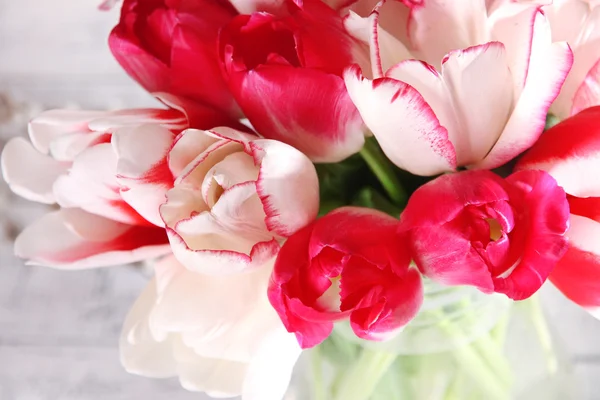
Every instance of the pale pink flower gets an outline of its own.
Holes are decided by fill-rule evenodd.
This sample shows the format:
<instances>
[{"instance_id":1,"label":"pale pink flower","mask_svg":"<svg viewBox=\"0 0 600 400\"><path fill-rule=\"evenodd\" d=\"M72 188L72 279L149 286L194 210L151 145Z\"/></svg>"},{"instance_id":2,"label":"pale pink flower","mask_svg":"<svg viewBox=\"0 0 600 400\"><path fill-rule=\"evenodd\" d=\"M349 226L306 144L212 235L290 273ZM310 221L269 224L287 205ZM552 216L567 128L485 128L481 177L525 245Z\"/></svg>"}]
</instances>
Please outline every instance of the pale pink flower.
<instances>
[{"instance_id":1,"label":"pale pink flower","mask_svg":"<svg viewBox=\"0 0 600 400\"><path fill-rule=\"evenodd\" d=\"M549 20L552 32L553 41L567 41L573 50L574 60L572 68L559 95L549 110L562 119L573 115L586 108L596 105L600 105L600 2L588 0L555 0L552 4L542 8Z\"/></svg>"},{"instance_id":2,"label":"pale pink flower","mask_svg":"<svg viewBox=\"0 0 600 400\"><path fill-rule=\"evenodd\" d=\"M187 130L178 139L169 153L169 166L172 171L179 171L173 188L167 192L167 202L160 207L160 213L165 223L173 251L178 260L190 270L210 274L227 274L258 266L277 254L281 241L309 223L316 218L319 204L318 180L314 166L304 154L290 146L274 140L263 139L226 128L219 128L209 131ZM196 157L188 164L179 161L184 154L192 154Z\"/></svg>"},{"instance_id":3,"label":"pale pink flower","mask_svg":"<svg viewBox=\"0 0 600 400\"><path fill-rule=\"evenodd\" d=\"M348 90L361 115L391 161L400 167L418 175L433 175L462 166L478 168L493 168L505 163L532 145L543 131L547 110L556 97L572 63L572 52L566 43L553 43L548 22L539 6L533 3L489 2L482 0L465 0L446 2L437 0L400 2L383 0L367 18L350 11L345 26L358 37L370 43L374 80L366 79L357 66L347 69L345 77Z\"/></svg>"},{"instance_id":4,"label":"pale pink flower","mask_svg":"<svg viewBox=\"0 0 600 400\"><path fill-rule=\"evenodd\" d=\"M14 192L27 199L48 204L58 203L61 209L47 214L27 227L18 237L15 244L15 253L31 263L63 268L84 268L120 264L158 256L169 252L168 241L163 228L158 228L154 222L161 222L160 218L152 218L130 195L117 176L119 171L126 172L131 166L119 160L115 147L116 132L141 124L147 132L159 131L172 142L177 132L187 126L187 116L176 110L141 109L112 112L55 110L43 113L29 124L30 142L22 138L13 138L4 148L1 161L4 178ZM144 142L133 144L139 149L162 145L149 135ZM136 161L154 163L159 160L149 160L147 156ZM168 184L162 188L162 199L168 188Z\"/></svg>"},{"instance_id":5,"label":"pale pink flower","mask_svg":"<svg viewBox=\"0 0 600 400\"><path fill-rule=\"evenodd\" d=\"M287 332L267 298L267 287L273 266L272 260L250 272L230 275L207 275L190 271L181 265L171 256L156 264L156 277L146 288L131 310L125 322L120 340L121 362L129 373L157 378L178 377L183 387L189 390L205 392L212 397L231 397L241 395L243 400L281 400L287 388L293 367L300 353L300 348L293 334Z\"/></svg>"}]
</instances>

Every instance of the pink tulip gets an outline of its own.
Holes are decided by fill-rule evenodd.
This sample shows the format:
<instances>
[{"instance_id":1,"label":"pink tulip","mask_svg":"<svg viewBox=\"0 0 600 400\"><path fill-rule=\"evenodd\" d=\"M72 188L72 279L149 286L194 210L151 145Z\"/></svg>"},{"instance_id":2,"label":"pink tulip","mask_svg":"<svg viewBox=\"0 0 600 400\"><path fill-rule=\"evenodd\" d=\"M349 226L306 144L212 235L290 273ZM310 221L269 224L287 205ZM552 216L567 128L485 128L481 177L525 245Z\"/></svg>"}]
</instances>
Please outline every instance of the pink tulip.
<instances>
[{"instance_id":1,"label":"pink tulip","mask_svg":"<svg viewBox=\"0 0 600 400\"><path fill-rule=\"evenodd\" d=\"M374 79L367 79L356 65L344 73L347 88L365 123L375 136L386 154L397 166L418 175L433 175L463 166L488 169L502 165L532 145L543 131L548 108L558 94L572 63L572 53L566 43L553 43L547 20L538 5L503 2L489 11L484 0L468 0L452 2L434 0L401 2L383 0L367 18L351 12L345 21L347 29L370 44Z\"/></svg>"},{"instance_id":2,"label":"pink tulip","mask_svg":"<svg viewBox=\"0 0 600 400\"><path fill-rule=\"evenodd\" d=\"M539 289L567 249L565 233L568 227L568 205L565 193L551 176L541 171L521 171L503 179L488 170L462 172L444 175L422 186L413 193L401 217L401 232L408 232L415 261L422 273L434 280L447 285L473 285L485 293L500 292L515 300L526 299Z\"/></svg>"},{"instance_id":3,"label":"pink tulip","mask_svg":"<svg viewBox=\"0 0 600 400\"><path fill-rule=\"evenodd\" d=\"M167 192L167 201L160 208L175 257L188 269L205 274L231 274L261 265L277 254L281 241L314 220L319 206L318 180L314 166L305 155L288 145L272 140L259 138L228 128L218 128L210 131L186 130L177 140L168 154L169 167L177 177L173 188Z\"/></svg>"},{"instance_id":4,"label":"pink tulip","mask_svg":"<svg viewBox=\"0 0 600 400\"><path fill-rule=\"evenodd\" d=\"M227 115L238 118L241 114L221 75L217 54L217 38L219 30L238 14L233 6L226 0L124 0L121 11L121 19L110 35L109 44L114 56L128 74L150 92L165 92L180 98L185 98L220 111Z\"/></svg>"},{"instance_id":5,"label":"pink tulip","mask_svg":"<svg viewBox=\"0 0 600 400\"><path fill-rule=\"evenodd\" d=\"M375 210L365 208L347 207L331 212L289 238L279 253L271 279L269 290L269 299L288 330L295 333L301 348L309 348L322 342L331 332L335 321L349 318L352 329L361 339L382 340L394 335L415 316L421 305L423 297L420 273L409 265L411 259L406 240L397 234L398 220Z\"/></svg>"},{"instance_id":6,"label":"pink tulip","mask_svg":"<svg viewBox=\"0 0 600 400\"><path fill-rule=\"evenodd\" d=\"M600 107L593 107L571 117L547 131L517 164L517 169L539 169L544 170L554 177L567 193L570 207L570 228L567 234L569 245L567 253L560 261L550 277L551 281L569 298L586 309L600 319L600 181L597 171L600 158Z\"/></svg>"},{"instance_id":7,"label":"pink tulip","mask_svg":"<svg viewBox=\"0 0 600 400\"><path fill-rule=\"evenodd\" d=\"M264 137L281 141L296 147L317 162L337 162L360 150L364 142L362 121L346 90L342 76L345 67L362 59L367 63L365 48L346 33L342 24L342 20L336 12L318 0L307 0L300 2L285 0L274 13L261 12L235 17L221 32L219 43L219 53L230 90L254 128Z\"/></svg>"}]
</instances>

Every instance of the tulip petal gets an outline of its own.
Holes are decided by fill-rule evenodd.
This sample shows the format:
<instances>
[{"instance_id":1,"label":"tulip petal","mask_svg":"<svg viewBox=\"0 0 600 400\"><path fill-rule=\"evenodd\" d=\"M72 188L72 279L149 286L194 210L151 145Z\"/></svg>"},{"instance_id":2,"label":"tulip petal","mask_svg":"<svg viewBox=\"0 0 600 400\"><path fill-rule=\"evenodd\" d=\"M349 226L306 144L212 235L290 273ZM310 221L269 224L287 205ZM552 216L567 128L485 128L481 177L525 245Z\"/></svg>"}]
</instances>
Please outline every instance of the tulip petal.
<instances>
[{"instance_id":1,"label":"tulip petal","mask_svg":"<svg viewBox=\"0 0 600 400\"><path fill-rule=\"evenodd\" d=\"M459 165L469 165L484 158L498 139L512 109L513 91L510 84L511 76L506 57L504 45L498 42L491 42L484 45L477 46L449 53L443 61L442 72L444 83L450 90L454 106L454 111L457 116L460 131L457 135L450 134L450 138L455 147Z\"/></svg>"},{"instance_id":2,"label":"tulip petal","mask_svg":"<svg viewBox=\"0 0 600 400\"><path fill-rule=\"evenodd\" d=\"M203 211L179 222L167 229L173 251L178 260L190 270L208 274L224 274L237 273L249 268L259 266L277 253L279 246L269 233L265 225L265 215L260 200L256 194L255 182L248 182L232 187L223 193L211 211ZM176 206L179 197L185 195L177 188L168 192L168 202L160 208L164 216L167 209Z\"/></svg>"},{"instance_id":3,"label":"tulip petal","mask_svg":"<svg viewBox=\"0 0 600 400\"><path fill-rule=\"evenodd\" d=\"M150 223L122 199L116 174L117 166L117 157L110 143L104 143L92 147L85 150L76 157L68 174L60 176L54 184L53 188L57 203L64 208L80 208L88 212L128 224L139 225L150 225Z\"/></svg>"},{"instance_id":4,"label":"tulip petal","mask_svg":"<svg viewBox=\"0 0 600 400\"><path fill-rule=\"evenodd\" d=\"M250 364L247 373L242 392L242 398L245 400L279 400L283 398L288 387L292 374L294 366L301 353L301 349L298 344L294 336L281 327L263 340L263 344Z\"/></svg>"},{"instance_id":5,"label":"tulip petal","mask_svg":"<svg viewBox=\"0 0 600 400\"><path fill-rule=\"evenodd\" d=\"M59 211L47 214L26 228L18 237L15 242L15 252L17 256L28 260L32 264L64 269L80 269L123 264L153 258L169 252L169 248L166 236L163 229L127 225L103 218L78 209L63 209Z\"/></svg>"},{"instance_id":6,"label":"tulip petal","mask_svg":"<svg viewBox=\"0 0 600 400\"><path fill-rule=\"evenodd\" d=\"M309 261L307 250L311 238L312 230L310 226L301 230L289 238L278 254L275 266L268 287L268 297L272 306L277 312L287 330L294 333L298 343L302 349L313 347L319 344L329 336L333 329L333 322L337 313L320 313L307 305L298 297L309 298L313 301L322 295L331 284L327 276L321 276L307 272L308 276L307 281L298 293L288 293L288 289L284 290L283 286L288 285L299 269L307 269ZM323 318L321 314L325 314L331 318ZM289 262L285 260L293 260L296 262Z\"/></svg>"},{"instance_id":7,"label":"tulip petal","mask_svg":"<svg viewBox=\"0 0 600 400\"><path fill-rule=\"evenodd\" d=\"M314 166L306 156L292 147L276 141L260 139L252 142L255 160L260 160L260 171L256 185L257 191L263 205L266 216L266 225L268 229L284 237L288 237L314 220L317 216L319 205L319 184L317 174Z\"/></svg>"},{"instance_id":8,"label":"tulip petal","mask_svg":"<svg viewBox=\"0 0 600 400\"><path fill-rule=\"evenodd\" d=\"M42 113L31 121L28 126L28 130L30 139L35 148L46 155L50 150L50 144L57 138L63 135L73 133L82 133L91 132L88 128L88 122L93 119L103 116L105 113L101 111L63 110L50 110Z\"/></svg>"},{"instance_id":9,"label":"tulip petal","mask_svg":"<svg viewBox=\"0 0 600 400\"><path fill-rule=\"evenodd\" d=\"M60 176L66 174L69 168L69 163L59 162L50 157L35 150L29 142L22 138L14 138L7 143L2 151L1 160L1 167L4 179L8 184L14 193L29 200L47 204L51 204L56 201L53 190L53 184Z\"/></svg>"},{"instance_id":10,"label":"tulip petal","mask_svg":"<svg viewBox=\"0 0 600 400\"><path fill-rule=\"evenodd\" d=\"M516 169L536 169L543 170L552 175L568 194L578 197L600 197L600 176L589 171L596 171L600 166L600 126L597 122L600 117L600 107L594 107L585 110L579 114L564 121L545 132L536 143L517 163Z\"/></svg>"},{"instance_id":11,"label":"tulip petal","mask_svg":"<svg viewBox=\"0 0 600 400\"><path fill-rule=\"evenodd\" d=\"M246 274L220 275L206 275L190 271L176 261L175 257L168 257L156 265L156 271L159 291L157 304L150 315L150 326L154 336L160 340L165 339L172 333L181 332L182 342L199 356L245 363L250 362L268 334L282 327L281 322L266 298L266 290L273 264L273 260ZM204 304L218 304L218 307L197 307ZM196 305L191 307L181 307L186 304ZM233 335L241 340L232 340Z\"/></svg>"},{"instance_id":12,"label":"tulip petal","mask_svg":"<svg viewBox=\"0 0 600 400\"><path fill-rule=\"evenodd\" d=\"M448 137L448 131L440 123L430 105L426 102L421 94L410 85L391 78L382 78L371 81L364 78L356 65L346 70L345 79L349 94L358 109L366 124L376 137L384 152L392 162L399 167L417 175L433 175L456 168L456 156L454 148Z\"/></svg>"},{"instance_id":13,"label":"tulip petal","mask_svg":"<svg viewBox=\"0 0 600 400\"><path fill-rule=\"evenodd\" d=\"M503 44L496 42L491 42L484 45L476 46L463 50L453 51L446 56L442 65L442 74L438 74L433 67L413 59L397 64L387 72L386 76L408 84L418 91L434 112L440 123L448 132L449 138L456 150L457 164L467 165L480 160L487 154L497 140L509 116L512 105L512 88L505 83L511 79L506 57L506 53Z\"/></svg>"},{"instance_id":14,"label":"tulip petal","mask_svg":"<svg viewBox=\"0 0 600 400\"><path fill-rule=\"evenodd\" d=\"M487 15L485 1L457 0L450 2L440 0L427 0L413 7L411 15L410 30L410 38L414 47L423 60L433 65L438 65L439 61L443 59L444 55L455 49L466 48L479 41L485 34Z\"/></svg>"},{"instance_id":15,"label":"tulip petal","mask_svg":"<svg viewBox=\"0 0 600 400\"><path fill-rule=\"evenodd\" d=\"M157 300L157 292L156 283L154 278L146 287L136 301L126 317L119 340L120 360L126 371L133 374L156 378L165 378L177 375L177 363L173 354L173 342L172 337L162 341L157 341L153 336L149 326L149 316Z\"/></svg>"},{"instance_id":16,"label":"tulip petal","mask_svg":"<svg viewBox=\"0 0 600 400\"><path fill-rule=\"evenodd\" d=\"M166 202L166 192L173 184L174 178L167 163L167 155L173 144L174 134L169 130L158 125L141 125L136 127L119 129L112 134L112 144L117 154L117 180L120 186L120 196L145 219L158 226L165 226L158 210L160 205Z\"/></svg>"},{"instance_id":17,"label":"tulip petal","mask_svg":"<svg viewBox=\"0 0 600 400\"><path fill-rule=\"evenodd\" d=\"M571 111L571 115L574 115L590 107L600 105L600 58L594 66L590 69L583 82L579 87L573 98L573 105Z\"/></svg>"},{"instance_id":18,"label":"tulip petal","mask_svg":"<svg viewBox=\"0 0 600 400\"><path fill-rule=\"evenodd\" d=\"M177 130L186 127L187 123L186 117L181 111L173 109L160 109L149 108L147 109L131 109L121 110L105 113L97 118L91 119L88 124L89 128L93 131L111 131L116 128L149 124L159 124L168 129Z\"/></svg>"},{"instance_id":19,"label":"tulip petal","mask_svg":"<svg viewBox=\"0 0 600 400\"><path fill-rule=\"evenodd\" d=\"M291 145L304 153L315 162L338 162L359 151L364 143L362 120L350 98L340 77L313 69L262 65L238 80L234 79L230 80L230 85L244 113L259 133L266 138L278 140Z\"/></svg>"},{"instance_id":20,"label":"tulip petal","mask_svg":"<svg viewBox=\"0 0 600 400\"><path fill-rule=\"evenodd\" d=\"M402 61L413 58L405 43L409 42L406 29L409 19L410 9L399 1L381 0L375 7L368 17L361 17L352 10L344 20L345 28L356 38L369 44L373 78L383 77L386 71L392 66Z\"/></svg>"},{"instance_id":21,"label":"tulip petal","mask_svg":"<svg viewBox=\"0 0 600 400\"><path fill-rule=\"evenodd\" d=\"M584 1L556 1L552 6L543 8L552 28L552 37L554 41L566 41L573 47L574 61L570 72L566 79L559 95L551 106L550 111L558 117L563 119L575 114L584 109L586 105L597 105L598 97L587 97L593 93L594 82L598 83L598 76L592 71L599 60L600 48L600 7L592 7ZM592 88L592 92L587 91Z\"/></svg>"},{"instance_id":22,"label":"tulip petal","mask_svg":"<svg viewBox=\"0 0 600 400\"><path fill-rule=\"evenodd\" d=\"M528 171L518 171L510 176L505 180L514 188L511 194L511 205L516 209L524 210L516 216L515 227L511 234L511 249L513 256L517 261L508 275L503 274L494 278L494 291L505 294L513 300L521 300L530 297L542 286L558 262L567 250L567 242L564 235L569 227L569 208L564 191L551 176L541 171L530 170Z\"/></svg>"},{"instance_id":23,"label":"tulip petal","mask_svg":"<svg viewBox=\"0 0 600 400\"><path fill-rule=\"evenodd\" d=\"M535 32L535 22L540 8L537 4L514 2L510 1L505 3L490 15L491 35L492 39L504 44L514 87L513 91L515 101L518 101L524 87L527 79L532 51L533 40Z\"/></svg>"},{"instance_id":24,"label":"tulip petal","mask_svg":"<svg viewBox=\"0 0 600 400\"><path fill-rule=\"evenodd\" d=\"M497 167L509 161L535 143L543 132L549 107L556 98L568 74L573 62L573 53L565 42L552 43L550 35L549 27L543 13L538 12L536 16L529 69L524 88L500 137L493 148L481 162L477 163L474 167L488 169ZM550 64L554 68L547 68Z\"/></svg>"},{"instance_id":25,"label":"tulip petal","mask_svg":"<svg viewBox=\"0 0 600 400\"><path fill-rule=\"evenodd\" d=\"M569 242L569 248L567 252L557 265L550 276L551 282L567 297L587 310L594 316L600 319L600 273L600 249L598 245L600 241L600 223L581 216L571 215L570 228L567 234Z\"/></svg>"}]
</instances>

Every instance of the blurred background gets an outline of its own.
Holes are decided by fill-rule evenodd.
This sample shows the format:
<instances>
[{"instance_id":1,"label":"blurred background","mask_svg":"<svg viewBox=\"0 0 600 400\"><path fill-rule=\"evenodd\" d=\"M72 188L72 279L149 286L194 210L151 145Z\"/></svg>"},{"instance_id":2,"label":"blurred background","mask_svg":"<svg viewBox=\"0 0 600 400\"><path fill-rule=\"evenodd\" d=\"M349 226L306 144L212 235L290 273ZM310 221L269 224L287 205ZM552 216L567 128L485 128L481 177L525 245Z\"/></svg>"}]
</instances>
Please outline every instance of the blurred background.
<instances>
[{"instance_id":1,"label":"blurred background","mask_svg":"<svg viewBox=\"0 0 600 400\"><path fill-rule=\"evenodd\" d=\"M133 399L168 400L205 399L202 395L188 393L174 380L155 380L129 375L119 366L118 339L122 323L128 310L148 279L148 273L142 267L128 266L73 272L26 266L12 255L12 240L29 222L48 211L48 207L18 199L0 178L0 400L129 400ZM58 108L111 109L150 106L158 104L122 72L108 50L107 36L118 17L118 8L103 13L96 8L102 0L0 0L0 151L10 137L26 135L27 120L44 110ZM570 364L580 386L582 400L600 400L600 323L566 300L551 287L545 287L542 293L543 303L564 363Z\"/></svg>"}]
</instances>

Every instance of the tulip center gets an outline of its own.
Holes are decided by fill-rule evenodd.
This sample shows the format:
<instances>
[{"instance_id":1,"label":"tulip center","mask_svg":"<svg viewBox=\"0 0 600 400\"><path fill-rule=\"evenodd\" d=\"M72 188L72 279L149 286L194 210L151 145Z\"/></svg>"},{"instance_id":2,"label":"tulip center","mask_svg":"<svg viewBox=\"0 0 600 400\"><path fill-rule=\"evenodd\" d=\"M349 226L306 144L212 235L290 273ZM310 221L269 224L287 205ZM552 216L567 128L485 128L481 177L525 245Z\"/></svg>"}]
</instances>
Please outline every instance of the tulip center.
<instances>
[{"instance_id":1,"label":"tulip center","mask_svg":"<svg viewBox=\"0 0 600 400\"><path fill-rule=\"evenodd\" d=\"M297 45L293 33L279 21L273 20L273 16L263 15L257 15L251 17L247 24L240 31L234 46L234 51L242 58L245 65L248 69L253 69L260 65L277 63L289 64L297 67L301 65L297 52Z\"/></svg>"},{"instance_id":2,"label":"tulip center","mask_svg":"<svg viewBox=\"0 0 600 400\"><path fill-rule=\"evenodd\" d=\"M490 235L490 239L491 241L495 241L501 238L502 236L502 228L500 224L496 219L492 218L488 218L484 220L488 223L489 227Z\"/></svg>"}]
</instances>

